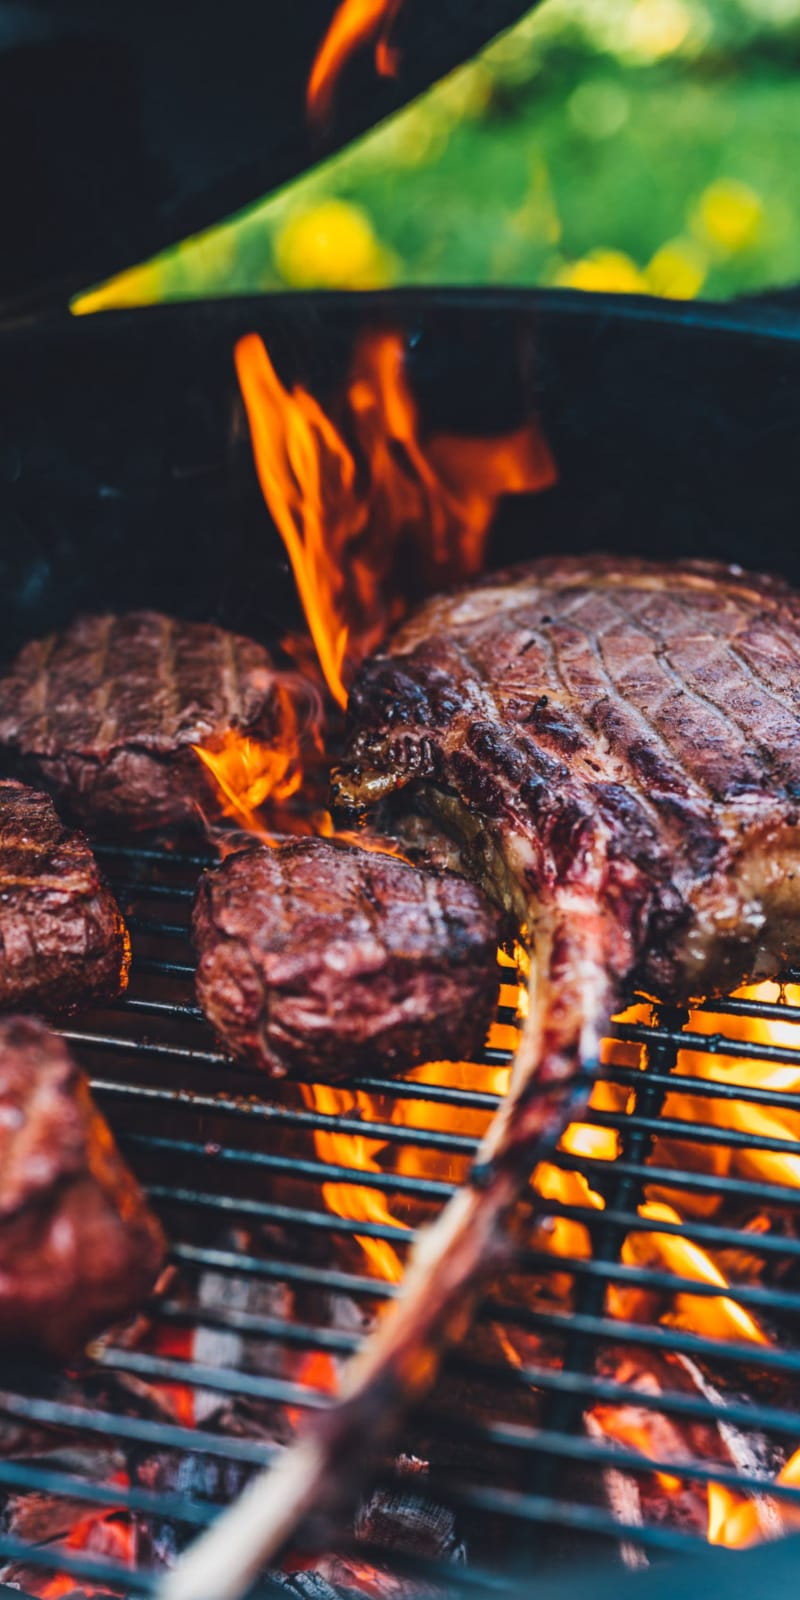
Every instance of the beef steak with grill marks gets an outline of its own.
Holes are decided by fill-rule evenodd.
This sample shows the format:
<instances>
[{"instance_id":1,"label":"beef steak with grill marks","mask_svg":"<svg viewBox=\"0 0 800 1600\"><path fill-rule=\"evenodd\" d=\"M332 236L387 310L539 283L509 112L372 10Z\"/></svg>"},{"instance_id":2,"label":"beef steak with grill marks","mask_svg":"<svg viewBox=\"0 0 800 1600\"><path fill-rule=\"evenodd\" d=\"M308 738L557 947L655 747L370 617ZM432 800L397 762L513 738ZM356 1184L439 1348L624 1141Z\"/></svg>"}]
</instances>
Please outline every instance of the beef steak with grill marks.
<instances>
[{"instance_id":1,"label":"beef steak with grill marks","mask_svg":"<svg viewBox=\"0 0 800 1600\"><path fill-rule=\"evenodd\" d=\"M0 782L0 1009L25 1007L51 1014L91 1000L114 998L127 983L129 951L127 931L112 894L101 875L86 838L62 825L50 797L11 780Z\"/></svg>"},{"instance_id":2,"label":"beef steak with grill marks","mask_svg":"<svg viewBox=\"0 0 800 1600\"><path fill-rule=\"evenodd\" d=\"M73 1354L85 1340L134 1310L151 1288L165 1258L165 1238L140 1189L118 1153L112 1137L63 1041L31 1018L0 1018L0 1344L28 1354L32 1348L61 1360Z\"/></svg>"},{"instance_id":3,"label":"beef steak with grill marks","mask_svg":"<svg viewBox=\"0 0 800 1600\"><path fill-rule=\"evenodd\" d=\"M331 1080L377 1065L397 1071L428 1059L459 1059L481 1048L497 997L496 954L500 919L477 889L462 878L419 868L393 856L331 840L309 837L275 850L257 846L233 855L200 880L192 929L198 954L197 995L206 1014L233 1054L250 1059L276 1077L290 1070Z\"/></svg>"},{"instance_id":4,"label":"beef steak with grill marks","mask_svg":"<svg viewBox=\"0 0 800 1600\"><path fill-rule=\"evenodd\" d=\"M62 632L26 644L0 686L0 741L20 776L41 778L80 820L151 828L195 818L197 802L207 806L213 794L212 782L191 746L219 747L230 730L267 739L274 730L275 676L270 658L260 645L210 624L177 621L152 611L81 617Z\"/></svg>"},{"instance_id":5,"label":"beef steak with grill marks","mask_svg":"<svg viewBox=\"0 0 800 1600\"><path fill-rule=\"evenodd\" d=\"M361 809L404 788L468 839L476 871L530 924L540 956L545 937L558 972L557 988L541 980L564 1025L567 993L583 991L592 971L605 993L601 1013L629 979L670 995L707 993L778 969L800 925L800 682L800 597L775 580L708 563L663 564L606 557L543 559L428 603L396 635L387 651L365 664L350 700L350 751L335 783L338 804Z\"/></svg>"}]
</instances>

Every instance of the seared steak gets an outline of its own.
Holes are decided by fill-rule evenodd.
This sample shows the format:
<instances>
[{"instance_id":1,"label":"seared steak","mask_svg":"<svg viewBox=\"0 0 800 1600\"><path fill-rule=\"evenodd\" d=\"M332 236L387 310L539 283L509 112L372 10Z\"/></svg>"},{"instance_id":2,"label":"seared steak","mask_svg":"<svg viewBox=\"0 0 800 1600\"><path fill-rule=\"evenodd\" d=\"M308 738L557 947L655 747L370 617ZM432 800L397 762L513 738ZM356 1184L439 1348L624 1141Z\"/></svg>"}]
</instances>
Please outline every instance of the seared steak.
<instances>
[{"instance_id":1,"label":"seared steak","mask_svg":"<svg viewBox=\"0 0 800 1600\"><path fill-rule=\"evenodd\" d=\"M274 1557L304 1517L352 1494L370 1451L385 1449L406 1406L433 1382L442 1348L463 1329L475 1295L506 1249L506 1223L543 1146L584 1108L603 1034L629 983L643 983L666 998L685 998L776 971L800 942L800 597L780 583L719 565L588 558L544 559L431 601L401 628L386 651L364 664L350 699L350 747L334 788L339 805L362 812L391 795L431 809L460 835L484 884L526 924L534 955L528 1015L505 1100L483 1138L469 1181L421 1236L406 1273L404 1289L342 1380L342 1397L247 1495L228 1521L223 1516L169 1579L164 1600L190 1600L222 1583L231 1595Z\"/></svg>"},{"instance_id":2,"label":"seared steak","mask_svg":"<svg viewBox=\"0 0 800 1600\"><path fill-rule=\"evenodd\" d=\"M102 878L86 838L62 825L50 797L13 781L0 781L0 1009L24 1007L51 1014L96 999L113 999L127 983L129 944L125 926L112 894Z\"/></svg>"},{"instance_id":3,"label":"seared steak","mask_svg":"<svg viewBox=\"0 0 800 1600\"><path fill-rule=\"evenodd\" d=\"M87 1339L134 1310L153 1285L164 1259L166 1241L138 1186L118 1154L111 1135L63 1041L29 1018L0 1018L0 1345L29 1354L32 1348L61 1360L73 1354Z\"/></svg>"},{"instance_id":4,"label":"seared steak","mask_svg":"<svg viewBox=\"0 0 800 1600\"><path fill-rule=\"evenodd\" d=\"M351 747L336 784L339 803L360 809L404 788L470 839L474 867L523 918L533 918L540 950L544 928L585 949L610 973L613 990L630 979L672 996L705 993L777 970L800 928L800 900L791 878L800 841L800 598L777 581L710 564L689 562L676 566L599 557L539 561L428 604L397 634L389 651L366 664L351 697Z\"/></svg>"},{"instance_id":5,"label":"seared steak","mask_svg":"<svg viewBox=\"0 0 800 1600\"><path fill-rule=\"evenodd\" d=\"M499 918L476 888L461 878L413 867L397 857L326 839L305 838L275 850L258 845L233 855L201 879L193 919L194 940L198 952L197 993L206 1015L230 1050L279 1077L289 1071L331 1080L378 1065L398 1071L427 1059L461 1058L481 1047L496 1001Z\"/></svg>"},{"instance_id":6,"label":"seared steak","mask_svg":"<svg viewBox=\"0 0 800 1600\"><path fill-rule=\"evenodd\" d=\"M275 675L267 652L254 642L208 624L176 621L152 611L79 618L64 632L25 645L8 676L0 682L0 743L22 777L38 776L63 799L77 819L151 828L195 817L195 801L208 805L214 788L192 745L218 748L230 730L268 739L273 727Z\"/></svg>"}]
</instances>

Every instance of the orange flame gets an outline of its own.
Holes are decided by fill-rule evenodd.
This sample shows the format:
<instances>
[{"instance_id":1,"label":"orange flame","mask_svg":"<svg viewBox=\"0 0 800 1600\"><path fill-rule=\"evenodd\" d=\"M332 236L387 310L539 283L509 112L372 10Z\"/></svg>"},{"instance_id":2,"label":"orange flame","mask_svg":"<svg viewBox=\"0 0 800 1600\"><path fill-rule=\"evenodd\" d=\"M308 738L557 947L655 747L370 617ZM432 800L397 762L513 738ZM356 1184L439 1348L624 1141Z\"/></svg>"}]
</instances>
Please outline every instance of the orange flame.
<instances>
[{"instance_id":1,"label":"orange flame","mask_svg":"<svg viewBox=\"0 0 800 1600\"><path fill-rule=\"evenodd\" d=\"M375 66L380 77L396 76L399 58L389 43L389 33L403 0L342 0L333 17L312 65L307 87L306 101L309 120L316 125L326 122L331 113L338 79L349 58L361 46L375 38Z\"/></svg>"},{"instance_id":2,"label":"orange flame","mask_svg":"<svg viewBox=\"0 0 800 1600\"><path fill-rule=\"evenodd\" d=\"M331 1212L342 1218L407 1227L393 1218L386 1199L380 1191L353 1183L328 1182L322 1185L323 1199ZM385 1148L385 1141L371 1139L364 1135L342 1134L319 1129L314 1136L316 1153L321 1162L349 1166L361 1172L379 1172L376 1156ZM315 1111L328 1116L345 1115L351 1117L370 1107L370 1098L360 1093L320 1084L304 1085L300 1086L307 1105ZM401 1282L404 1268L399 1256L389 1242L366 1235L356 1235L356 1240L363 1251L371 1271L376 1278L393 1283Z\"/></svg>"},{"instance_id":3,"label":"orange flame","mask_svg":"<svg viewBox=\"0 0 800 1600\"><path fill-rule=\"evenodd\" d=\"M410 1129L449 1132L476 1139L484 1132L488 1118L485 1111L393 1095L385 1100L360 1090L306 1084L300 1085L307 1106L324 1115L363 1119L365 1134L347 1134L318 1129L314 1135L316 1154L321 1161L354 1168L354 1182L330 1182L323 1185L323 1197L330 1211L343 1218L407 1229L408 1223L394 1215L388 1197L377 1189L357 1184L358 1172L379 1173L381 1155L388 1152L387 1141L368 1137L370 1121L383 1121ZM463 1062L432 1062L416 1067L406 1075L409 1082L487 1092L500 1096L506 1093L511 1069ZM418 1176L427 1173L447 1181L459 1181L464 1163L433 1152L422 1153L411 1141L396 1147L392 1170L401 1175ZM404 1273L403 1259L390 1241L355 1234L373 1276L386 1282L399 1283ZM494 1023L488 1041L496 1047L506 1046L511 1027ZM521 991L516 983L500 986L501 1003L515 1006ZM500 964L508 965L510 960L502 950L497 953Z\"/></svg>"},{"instance_id":4,"label":"orange flame","mask_svg":"<svg viewBox=\"0 0 800 1600\"><path fill-rule=\"evenodd\" d=\"M304 772L304 743L311 739L318 745L319 738L317 722L321 713L312 686L286 674L276 674L272 700L274 727L269 740L242 734L233 729L227 730L223 737L206 746L194 745L193 749L214 780L220 812L269 845L274 842L258 813L267 803L281 803L296 794L302 784ZM297 703L305 698L305 721L301 720Z\"/></svg>"},{"instance_id":5,"label":"orange flame","mask_svg":"<svg viewBox=\"0 0 800 1600\"><path fill-rule=\"evenodd\" d=\"M353 448L310 393L298 385L289 392L278 377L260 337L251 333L237 343L235 357L262 492L287 549L302 605L326 682L334 699L344 707L351 673L421 595L480 572L490 525L501 494L536 490L554 482L555 470L548 448L532 423L496 440L438 436L422 444L415 402L405 374L404 343L400 333L367 331L356 344L346 395L346 430L353 438Z\"/></svg>"},{"instance_id":6,"label":"orange flame","mask_svg":"<svg viewBox=\"0 0 800 1600\"><path fill-rule=\"evenodd\" d=\"M725 1485L711 1483L708 1492L708 1542L732 1548L744 1548L759 1542L765 1537L765 1520L761 1504L751 1496L746 1496ZM768 1501L771 1513L771 1533L788 1533L800 1529L800 1504L780 1501ZM792 1455L774 1480L778 1486L800 1488L800 1449ZM770 1486L766 1486L764 1493L768 1496Z\"/></svg>"}]
</instances>

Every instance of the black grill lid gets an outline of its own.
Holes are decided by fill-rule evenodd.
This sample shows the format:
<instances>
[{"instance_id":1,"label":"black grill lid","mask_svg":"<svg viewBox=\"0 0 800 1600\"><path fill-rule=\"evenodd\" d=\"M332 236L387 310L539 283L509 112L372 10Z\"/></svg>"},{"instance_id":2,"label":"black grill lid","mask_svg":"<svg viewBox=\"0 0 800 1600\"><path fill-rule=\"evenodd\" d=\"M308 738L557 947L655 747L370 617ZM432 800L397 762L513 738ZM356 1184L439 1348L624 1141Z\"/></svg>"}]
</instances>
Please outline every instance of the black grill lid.
<instances>
[{"instance_id":1,"label":"black grill lid","mask_svg":"<svg viewBox=\"0 0 800 1600\"><path fill-rule=\"evenodd\" d=\"M158 0L0 0L0 146L3 156L0 310L64 303L69 295L228 215L303 170L404 103L528 10L532 0L401 0L391 36L400 55L397 78L379 77L369 45L352 57L341 78L334 116L324 134L308 128L304 95L312 62L338 6L338 0L199 0L190 5Z\"/></svg>"}]
</instances>

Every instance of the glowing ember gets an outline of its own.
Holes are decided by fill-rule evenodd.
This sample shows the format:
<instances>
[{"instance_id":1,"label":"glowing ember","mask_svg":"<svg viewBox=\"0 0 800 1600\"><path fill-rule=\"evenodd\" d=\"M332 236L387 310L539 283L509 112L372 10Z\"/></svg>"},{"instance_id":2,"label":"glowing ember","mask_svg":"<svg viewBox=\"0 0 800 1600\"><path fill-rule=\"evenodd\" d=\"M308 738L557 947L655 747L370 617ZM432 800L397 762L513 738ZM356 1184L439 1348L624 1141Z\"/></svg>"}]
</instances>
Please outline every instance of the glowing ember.
<instances>
[{"instance_id":1,"label":"glowing ember","mask_svg":"<svg viewBox=\"0 0 800 1600\"><path fill-rule=\"evenodd\" d=\"M129 1568L135 1568L137 1560L137 1546L136 1531L129 1514L124 1508L112 1509L99 1512L92 1512L78 1518L63 1541L64 1548L70 1551L86 1550L93 1555ZM97 1587L68 1574L56 1573L36 1588L41 1600L56 1600L79 1589L86 1594L101 1593ZM112 1481L128 1484L128 1479L119 1473Z\"/></svg>"},{"instance_id":2,"label":"glowing ember","mask_svg":"<svg viewBox=\"0 0 800 1600\"><path fill-rule=\"evenodd\" d=\"M147 1329L140 1341L140 1347L159 1357L191 1364L194 1358L195 1330L190 1326L184 1327L158 1323ZM193 1427L197 1421L196 1390L192 1385L176 1382L155 1382L148 1385L157 1403L179 1423L187 1427Z\"/></svg>"},{"instance_id":3,"label":"glowing ember","mask_svg":"<svg viewBox=\"0 0 800 1600\"><path fill-rule=\"evenodd\" d=\"M234 353L262 492L287 549L305 615L329 691L342 707L347 703L347 685L354 669L420 596L480 572L489 530L501 494L536 490L554 482L555 472L550 452L532 423L498 439L440 436L421 442L416 406L406 378L402 335L371 331L362 335L355 348L347 390L343 432L336 426L309 392L298 386L289 392L280 380L258 335L241 338Z\"/></svg>"},{"instance_id":4,"label":"glowing ember","mask_svg":"<svg viewBox=\"0 0 800 1600\"><path fill-rule=\"evenodd\" d=\"M380 76L395 76L398 66L397 54L390 46L389 34L403 0L341 0L313 63L307 87L307 110L309 118L315 124L325 123L332 109L337 82L346 63L358 48L375 39L375 66Z\"/></svg>"},{"instance_id":5,"label":"glowing ember","mask_svg":"<svg viewBox=\"0 0 800 1600\"><path fill-rule=\"evenodd\" d=\"M335 1393L337 1386L337 1375L335 1363L331 1355L321 1350L313 1350L304 1353L292 1374L293 1381L312 1390L327 1394ZM301 1425L304 1413L303 1408L291 1406L286 1409L291 1426L296 1429Z\"/></svg>"}]
</instances>

